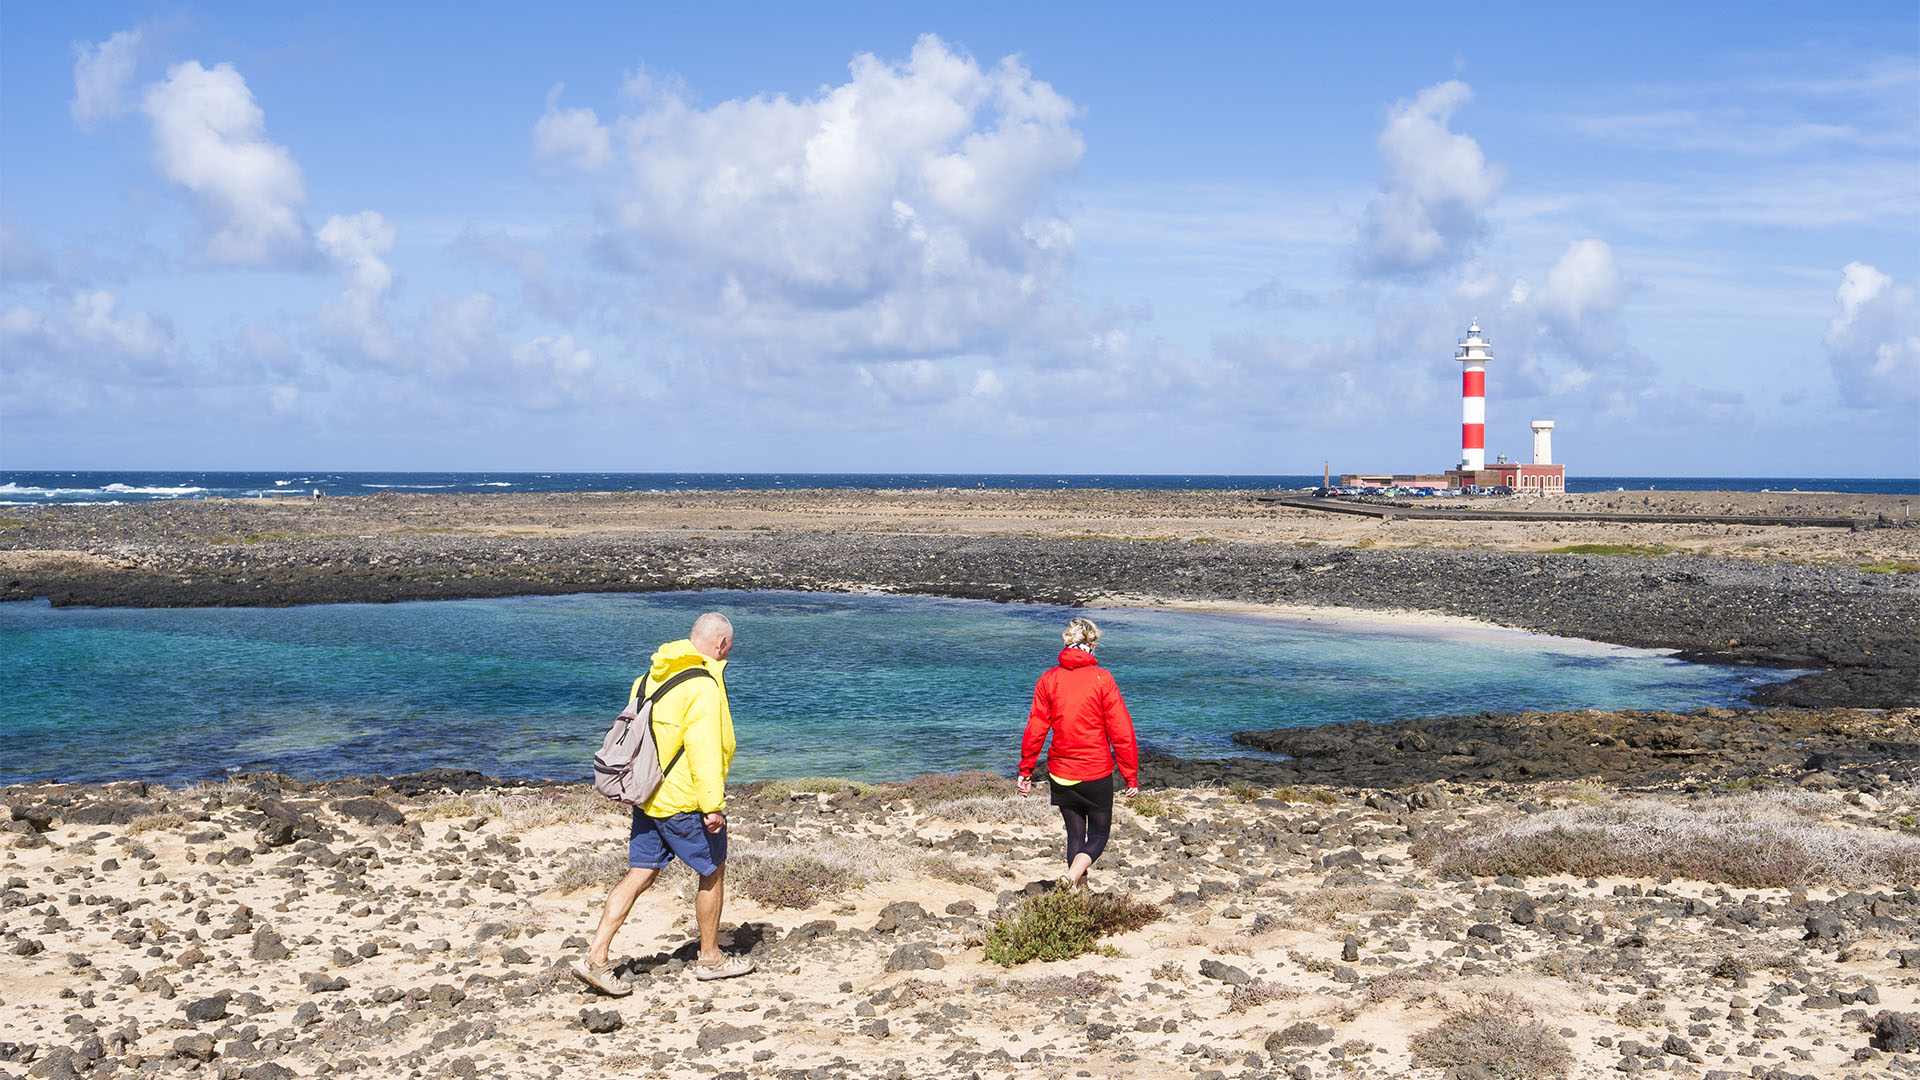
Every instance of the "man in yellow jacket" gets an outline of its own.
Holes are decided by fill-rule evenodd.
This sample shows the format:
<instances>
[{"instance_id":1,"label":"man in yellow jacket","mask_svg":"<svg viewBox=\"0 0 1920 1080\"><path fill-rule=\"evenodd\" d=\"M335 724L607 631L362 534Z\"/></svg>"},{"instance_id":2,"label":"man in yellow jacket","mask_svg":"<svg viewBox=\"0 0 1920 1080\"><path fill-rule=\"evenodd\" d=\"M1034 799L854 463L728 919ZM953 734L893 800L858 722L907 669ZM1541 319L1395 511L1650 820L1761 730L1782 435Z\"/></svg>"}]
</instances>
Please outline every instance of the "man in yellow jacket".
<instances>
[{"instance_id":1,"label":"man in yellow jacket","mask_svg":"<svg viewBox=\"0 0 1920 1080\"><path fill-rule=\"evenodd\" d=\"M696 620L688 638L663 645L654 653L648 673L633 684L631 704L680 673L700 667L712 677L685 679L655 702L651 716L661 764L673 763L653 797L633 811L629 848L629 872L611 891L585 960L571 965L576 977L600 992L623 997L633 989L614 975L609 955L613 939L637 899L675 857L700 875L695 907L701 950L694 969L699 980L735 977L755 970L752 960L727 956L718 949L717 936L723 906L726 851L725 782L736 745L724 681L724 668L734 642L733 627L723 615L708 612Z\"/></svg>"}]
</instances>

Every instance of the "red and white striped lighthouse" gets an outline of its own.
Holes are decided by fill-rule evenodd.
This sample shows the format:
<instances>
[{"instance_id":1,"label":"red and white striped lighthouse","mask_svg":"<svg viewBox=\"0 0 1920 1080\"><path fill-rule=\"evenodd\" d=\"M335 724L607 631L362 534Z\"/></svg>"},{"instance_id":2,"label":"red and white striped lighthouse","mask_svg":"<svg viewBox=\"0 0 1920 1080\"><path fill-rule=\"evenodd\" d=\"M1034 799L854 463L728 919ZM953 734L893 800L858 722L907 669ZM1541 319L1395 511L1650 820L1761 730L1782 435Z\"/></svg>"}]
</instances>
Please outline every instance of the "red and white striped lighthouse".
<instances>
[{"instance_id":1,"label":"red and white striped lighthouse","mask_svg":"<svg viewBox=\"0 0 1920 1080\"><path fill-rule=\"evenodd\" d=\"M1485 365L1490 358L1489 341L1483 338L1476 318L1470 326L1467 337L1460 342L1456 357L1463 365L1462 452L1460 466L1461 470L1479 470L1485 468Z\"/></svg>"}]
</instances>

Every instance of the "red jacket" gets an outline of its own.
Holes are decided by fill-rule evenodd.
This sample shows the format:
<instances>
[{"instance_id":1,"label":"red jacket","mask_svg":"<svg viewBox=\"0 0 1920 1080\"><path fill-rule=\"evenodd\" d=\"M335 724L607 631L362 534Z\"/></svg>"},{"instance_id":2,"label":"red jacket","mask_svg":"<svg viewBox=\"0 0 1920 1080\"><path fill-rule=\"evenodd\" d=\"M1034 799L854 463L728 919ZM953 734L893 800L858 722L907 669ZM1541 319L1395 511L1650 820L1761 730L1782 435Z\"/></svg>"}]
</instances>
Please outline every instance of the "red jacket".
<instances>
[{"instance_id":1,"label":"red jacket","mask_svg":"<svg viewBox=\"0 0 1920 1080\"><path fill-rule=\"evenodd\" d=\"M1048 772L1063 779L1085 781L1102 779L1112 773L1116 756L1127 787L1136 787L1138 782L1138 754L1130 715L1112 676L1085 650L1069 647L1059 653L1058 666L1045 672L1036 683L1031 711L1023 739L1019 773L1023 778L1032 775L1049 729L1054 733L1048 759Z\"/></svg>"}]
</instances>

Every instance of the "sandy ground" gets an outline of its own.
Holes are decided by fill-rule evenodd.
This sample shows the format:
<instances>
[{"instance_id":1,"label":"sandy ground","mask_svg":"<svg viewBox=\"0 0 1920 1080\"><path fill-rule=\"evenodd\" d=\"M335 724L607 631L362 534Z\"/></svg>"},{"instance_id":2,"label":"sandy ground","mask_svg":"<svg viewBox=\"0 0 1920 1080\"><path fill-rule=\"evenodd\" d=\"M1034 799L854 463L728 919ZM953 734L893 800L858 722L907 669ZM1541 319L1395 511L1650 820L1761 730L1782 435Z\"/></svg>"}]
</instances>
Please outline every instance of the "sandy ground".
<instances>
[{"instance_id":1,"label":"sandy ground","mask_svg":"<svg viewBox=\"0 0 1920 1080\"><path fill-rule=\"evenodd\" d=\"M614 949L637 992L617 1001L586 993L556 966L577 953L624 849L624 818L584 790L435 792L348 802L337 789L267 783L182 790L10 788L18 812L66 800L43 835L18 817L4 859L0 919L8 974L0 994L0 1076L239 1076L1232 1077L1492 1075L1415 1059L1414 1045L1446 1023L1493 1014L1536 1041L1528 1055L1564 1050L1573 1077L1658 1069L1674 1076L1913 1076L1917 1055L1870 1049L1873 1018L1920 1007L1920 894L1869 878L1754 888L1655 875L1480 877L1442 873L1414 850L1419 837L1479 833L1538 814L1607 804L1621 797L1590 784L1261 791L1169 790L1156 818L1122 811L1095 887L1160 904L1159 920L1108 940L1110 954L1000 968L982 955L993 916L1057 873L1057 820L1044 802L999 795L962 802L820 794L733 797L735 875L722 943L755 959L759 972L734 981L700 984L685 969L693 927L684 872L644 895ZM1769 796L1719 795L1684 812L1765 804L1834 842L1904 844L1920 858L1920 790L1908 783L1873 795L1801 792L1790 785ZM750 861L798 854L872 878L793 907L754 901L740 883Z\"/></svg>"}]
</instances>

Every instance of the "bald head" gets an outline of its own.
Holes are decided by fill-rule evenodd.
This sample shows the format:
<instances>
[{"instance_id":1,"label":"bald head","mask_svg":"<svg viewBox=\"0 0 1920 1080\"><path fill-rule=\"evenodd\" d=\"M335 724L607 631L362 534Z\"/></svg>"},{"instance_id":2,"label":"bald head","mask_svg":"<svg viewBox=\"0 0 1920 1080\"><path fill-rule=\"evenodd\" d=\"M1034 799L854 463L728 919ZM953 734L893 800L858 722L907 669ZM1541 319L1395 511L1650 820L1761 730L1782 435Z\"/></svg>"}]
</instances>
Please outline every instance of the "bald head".
<instances>
[{"instance_id":1,"label":"bald head","mask_svg":"<svg viewBox=\"0 0 1920 1080\"><path fill-rule=\"evenodd\" d=\"M730 622L725 616L716 612L710 612L697 617L689 634L689 639L697 652L714 659L724 660L730 652L734 638L734 632Z\"/></svg>"}]
</instances>

